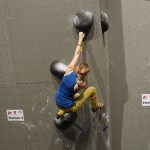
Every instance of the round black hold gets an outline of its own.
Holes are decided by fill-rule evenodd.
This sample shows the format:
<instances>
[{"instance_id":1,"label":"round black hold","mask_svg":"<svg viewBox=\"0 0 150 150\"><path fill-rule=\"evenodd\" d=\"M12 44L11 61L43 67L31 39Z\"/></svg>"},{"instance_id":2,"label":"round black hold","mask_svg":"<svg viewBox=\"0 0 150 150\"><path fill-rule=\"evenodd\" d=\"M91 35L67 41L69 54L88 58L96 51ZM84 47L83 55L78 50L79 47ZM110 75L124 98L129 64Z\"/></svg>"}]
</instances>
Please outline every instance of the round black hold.
<instances>
[{"instance_id":1,"label":"round black hold","mask_svg":"<svg viewBox=\"0 0 150 150\"><path fill-rule=\"evenodd\" d=\"M101 13L101 25L102 31L103 33L107 31L109 27L108 20L108 15L106 13L102 12Z\"/></svg>"},{"instance_id":2,"label":"round black hold","mask_svg":"<svg viewBox=\"0 0 150 150\"><path fill-rule=\"evenodd\" d=\"M50 68L50 72L55 75L55 76L61 80L62 79L66 69L67 69L67 65L66 65L63 63L57 60L55 60L51 63Z\"/></svg>"},{"instance_id":3,"label":"round black hold","mask_svg":"<svg viewBox=\"0 0 150 150\"><path fill-rule=\"evenodd\" d=\"M77 116L77 112L68 112L70 113L66 113L64 114L66 115L62 116L57 115L54 120L55 125L60 129L64 129L68 128L71 124L74 124L72 123L76 120Z\"/></svg>"},{"instance_id":4,"label":"round black hold","mask_svg":"<svg viewBox=\"0 0 150 150\"><path fill-rule=\"evenodd\" d=\"M94 16L92 12L83 10L79 10L81 11L77 12L73 20L73 23L75 27L78 32L84 32L85 34L85 36L86 38L94 22Z\"/></svg>"}]
</instances>

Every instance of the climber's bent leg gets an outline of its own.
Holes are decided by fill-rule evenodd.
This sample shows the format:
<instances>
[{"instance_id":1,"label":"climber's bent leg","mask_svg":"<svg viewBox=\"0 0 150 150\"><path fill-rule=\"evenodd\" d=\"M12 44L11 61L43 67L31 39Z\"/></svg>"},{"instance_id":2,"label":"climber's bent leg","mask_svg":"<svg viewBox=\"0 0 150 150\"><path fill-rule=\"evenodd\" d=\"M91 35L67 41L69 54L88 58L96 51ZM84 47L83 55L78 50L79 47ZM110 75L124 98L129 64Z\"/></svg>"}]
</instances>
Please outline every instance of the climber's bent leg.
<instances>
[{"instance_id":1,"label":"climber's bent leg","mask_svg":"<svg viewBox=\"0 0 150 150\"><path fill-rule=\"evenodd\" d=\"M96 88L92 86L88 87L77 99L76 98L75 105L70 108L71 109L69 110L74 112L78 110L85 102L87 100L90 98L90 102L91 102L92 109L99 109L103 107L103 104L99 102L96 91Z\"/></svg>"}]
</instances>

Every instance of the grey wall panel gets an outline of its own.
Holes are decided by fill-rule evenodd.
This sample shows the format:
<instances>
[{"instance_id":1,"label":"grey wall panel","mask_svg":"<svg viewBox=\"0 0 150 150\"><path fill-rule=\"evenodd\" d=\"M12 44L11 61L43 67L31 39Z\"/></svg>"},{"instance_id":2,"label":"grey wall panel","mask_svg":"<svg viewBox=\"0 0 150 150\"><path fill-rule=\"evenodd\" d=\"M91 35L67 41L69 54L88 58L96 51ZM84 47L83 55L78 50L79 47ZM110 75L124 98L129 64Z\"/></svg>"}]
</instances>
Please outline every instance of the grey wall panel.
<instances>
[{"instance_id":1,"label":"grey wall panel","mask_svg":"<svg viewBox=\"0 0 150 150\"><path fill-rule=\"evenodd\" d=\"M24 132L20 126L19 125L19 124L11 122L12 123L8 123L5 121L3 121L0 126L1 130L1 135L0 140L1 138L0 142L1 148L3 150L7 150L11 149L15 150L19 149L17 150L21 149L25 150Z\"/></svg>"},{"instance_id":2,"label":"grey wall panel","mask_svg":"<svg viewBox=\"0 0 150 150\"><path fill-rule=\"evenodd\" d=\"M53 119L56 113L56 110L54 98L55 90L56 90L53 85L54 84L44 84L40 83L42 84L32 84L18 85L18 93L21 105L20 107L24 110L25 120L24 122L20 123L20 125L24 131L24 140L26 145L26 149L48 149L52 136L52 132L54 132L55 128L53 121Z\"/></svg>"},{"instance_id":3,"label":"grey wall panel","mask_svg":"<svg viewBox=\"0 0 150 150\"><path fill-rule=\"evenodd\" d=\"M56 149L60 150L64 149L81 150L87 150L108 149L109 145L108 137L109 135L108 130L103 131L103 128L107 126L106 115L108 118L108 111L109 87L108 76L109 72L107 38L108 36L106 32L103 36L101 32L100 15L100 9L107 11L106 1L66 1L46 0L42 1L28 0L4 0L0 2L0 12L2 24L0 26L0 32L2 36L0 36L0 57L0 112L3 123L0 125L0 129L3 130L0 134L0 146L2 150L49 150ZM85 61L89 64L91 71L86 80L89 86L94 85L97 89L100 100L105 103L106 108L104 116L100 113L92 113L88 101L78 112L78 117L74 125L64 131L58 130L54 125L53 120L57 112L54 97L60 81L50 74L49 67L53 60L59 60L67 64L70 62L77 43L77 34L73 25L73 16L81 9L87 10L94 13L94 24L88 37L82 54L80 58L80 62ZM8 122L6 112L7 109L20 109L24 110L25 122ZM16 137L11 141L12 136ZM6 140L11 143L7 144Z\"/></svg>"},{"instance_id":4,"label":"grey wall panel","mask_svg":"<svg viewBox=\"0 0 150 150\"><path fill-rule=\"evenodd\" d=\"M7 20L7 24L10 36L11 36L10 42L12 46L12 56L14 60L14 63L17 74L16 73L17 78L17 82L39 82L44 80L49 81L48 76L42 77L44 74L48 74L49 63L54 59L65 59L67 52L67 57L70 58L66 63L70 63L69 62L72 56L72 51L69 50L74 50L76 43L76 34L73 27L72 22L72 18L80 8L85 9L92 10L96 10L97 8L96 2L89 4L82 2L77 3L71 2L64 2L60 3L56 1L42 2L37 2L36 4L34 0L29 2L25 1L18 1L14 2L8 1L4 1L4 5L5 13ZM100 30L97 21L99 21L99 12L95 11L93 13L98 20L95 20L95 28L94 26L95 34L93 38L98 40L97 47L95 44L95 49L99 52L98 48L100 43L98 39ZM69 6L75 6L77 7L67 7ZM42 68L44 69L39 69L39 67Z\"/></svg>"},{"instance_id":5,"label":"grey wall panel","mask_svg":"<svg viewBox=\"0 0 150 150\"><path fill-rule=\"evenodd\" d=\"M24 132L21 128L17 122L8 122L7 119L7 115L6 110L12 109L16 109L20 108L20 102L18 98L17 89L16 85L12 84L4 84L0 85L0 114L1 118L0 127L1 130L0 135L0 146L2 150L13 149L24 149L25 147L24 136Z\"/></svg>"},{"instance_id":6,"label":"grey wall panel","mask_svg":"<svg viewBox=\"0 0 150 150\"><path fill-rule=\"evenodd\" d=\"M122 127L123 129L123 116L124 106L125 104L128 100L128 88L126 80L126 74L125 55L124 42L123 31L122 14L121 5L121 1L110 1L108 2L109 18L110 25L109 34L109 40L108 38L109 44L109 59L110 63L109 67L110 71L109 77L110 81L110 97L111 117L111 135L112 146L112 150L122 150L121 143L123 140Z\"/></svg>"},{"instance_id":7,"label":"grey wall panel","mask_svg":"<svg viewBox=\"0 0 150 150\"><path fill-rule=\"evenodd\" d=\"M8 30L6 22L6 19L2 3L0 6L0 22L1 20L0 29L0 34L1 32L0 41L1 41L0 44L0 82L1 84L14 83L15 81L14 69L13 66L12 61L12 57L11 53L9 40L10 36Z\"/></svg>"},{"instance_id":8,"label":"grey wall panel","mask_svg":"<svg viewBox=\"0 0 150 150\"><path fill-rule=\"evenodd\" d=\"M110 87L111 109L111 120L112 150L148 150L149 148L149 138L150 140L149 131L149 107L142 107L142 94L149 93L149 58L147 57L149 54L149 44L148 40L150 37L149 31L150 23L148 18L150 2L148 1L133 1L129 1L109 1L108 4L110 26L109 35L109 44L110 72Z\"/></svg>"}]
</instances>

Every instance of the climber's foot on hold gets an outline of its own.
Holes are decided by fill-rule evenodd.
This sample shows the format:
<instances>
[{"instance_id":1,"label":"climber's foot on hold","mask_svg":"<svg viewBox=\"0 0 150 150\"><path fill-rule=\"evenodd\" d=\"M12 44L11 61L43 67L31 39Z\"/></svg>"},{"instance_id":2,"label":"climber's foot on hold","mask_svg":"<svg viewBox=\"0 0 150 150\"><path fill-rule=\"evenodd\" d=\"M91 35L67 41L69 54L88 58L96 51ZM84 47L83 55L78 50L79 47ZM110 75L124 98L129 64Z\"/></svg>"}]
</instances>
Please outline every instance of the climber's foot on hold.
<instances>
[{"instance_id":1,"label":"climber's foot on hold","mask_svg":"<svg viewBox=\"0 0 150 150\"><path fill-rule=\"evenodd\" d=\"M91 108L92 112L97 112L98 110L102 110L104 108L104 104L101 103L100 102L96 108Z\"/></svg>"},{"instance_id":2,"label":"climber's foot on hold","mask_svg":"<svg viewBox=\"0 0 150 150\"><path fill-rule=\"evenodd\" d=\"M64 129L68 127L72 124L74 124L72 123L76 120L77 116L77 112L71 112L67 113L64 113L66 114L62 116L58 114L57 114L54 120L55 125L59 128L62 129Z\"/></svg>"}]
</instances>

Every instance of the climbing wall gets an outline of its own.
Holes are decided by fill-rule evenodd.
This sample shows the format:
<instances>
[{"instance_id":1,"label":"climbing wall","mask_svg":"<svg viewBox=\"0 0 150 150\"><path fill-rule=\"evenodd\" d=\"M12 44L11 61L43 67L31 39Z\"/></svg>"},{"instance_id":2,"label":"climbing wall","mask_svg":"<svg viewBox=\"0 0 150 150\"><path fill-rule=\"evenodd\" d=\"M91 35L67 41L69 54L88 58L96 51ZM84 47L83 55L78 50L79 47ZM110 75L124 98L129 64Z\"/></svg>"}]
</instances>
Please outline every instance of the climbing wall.
<instances>
[{"instance_id":1,"label":"climbing wall","mask_svg":"<svg viewBox=\"0 0 150 150\"><path fill-rule=\"evenodd\" d=\"M149 52L150 44L149 40L150 38L150 23L149 19L150 9L150 0L118 0L114 1L108 0L109 21L110 25L109 32L109 39L108 37L109 45L109 62L110 72L109 76L110 82L110 100L111 118L110 116L111 124L111 136L112 150L149 150L150 148L150 110L149 106L142 106L142 94L150 94L150 56L149 58L150 50Z\"/></svg>"},{"instance_id":2,"label":"climbing wall","mask_svg":"<svg viewBox=\"0 0 150 150\"><path fill-rule=\"evenodd\" d=\"M109 118L108 99L109 91L108 72L108 65L107 32L103 35L101 31L100 14L101 10L107 11L106 1L68 0L13 0L1 0L0 5L0 88L0 150L65 150L69 149L74 150L85 150L109 149L109 133L108 122ZM88 101L78 112L78 117L75 123L69 128L63 131L57 129L55 126L53 121L57 111L54 99L54 97L60 81L50 74L49 67L53 60L59 60L68 65L73 55L77 42L78 37L72 22L74 15L80 10L86 10L91 11L94 15L94 24L85 43L85 46L82 54L80 58L80 62L84 61L90 64L91 71L86 80L89 86L92 85L96 87L100 100L105 103L105 111L103 112L92 113ZM6 110L23 110L24 116L24 121L8 121ZM11 111L8 113L15 113Z\"/></svg>"}]
</instances>

